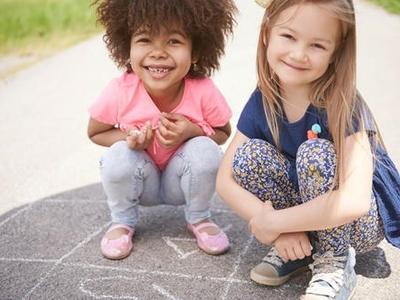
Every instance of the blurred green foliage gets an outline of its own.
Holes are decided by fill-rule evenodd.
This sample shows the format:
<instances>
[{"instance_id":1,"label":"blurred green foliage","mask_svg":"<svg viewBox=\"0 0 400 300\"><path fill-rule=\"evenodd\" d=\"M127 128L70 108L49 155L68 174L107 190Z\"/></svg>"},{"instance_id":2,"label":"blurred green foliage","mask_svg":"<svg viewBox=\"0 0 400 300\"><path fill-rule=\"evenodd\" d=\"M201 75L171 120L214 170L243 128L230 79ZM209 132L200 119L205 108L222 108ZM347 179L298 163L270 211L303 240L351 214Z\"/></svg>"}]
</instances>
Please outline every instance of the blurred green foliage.
<instances>
[{"instance_id":1,"label":"blurred green foliage","mask_svg":"<svg viewBox=\"0 0 400 300\"><path fill-rule=\"evenodd\" d=\"M375 3L384 8L388 11L395 14L400 14L400 0L369 0L370 2Z\"/></svg>"},{"instance_id":2,"label":"blurred green foliage","mask_svg":"<svg viewBox=\"0 0 400 300\"><path fill-rule=\"evenodd\" d=\"M0 53L19 52L37 46L41 47L47 43L46 47L56 47L60 45L70 44L72 41L81 40L100 30L96 28L95 13L95 9L91 4L92 0L0 0Z\"/></svg>"}]
</instances>

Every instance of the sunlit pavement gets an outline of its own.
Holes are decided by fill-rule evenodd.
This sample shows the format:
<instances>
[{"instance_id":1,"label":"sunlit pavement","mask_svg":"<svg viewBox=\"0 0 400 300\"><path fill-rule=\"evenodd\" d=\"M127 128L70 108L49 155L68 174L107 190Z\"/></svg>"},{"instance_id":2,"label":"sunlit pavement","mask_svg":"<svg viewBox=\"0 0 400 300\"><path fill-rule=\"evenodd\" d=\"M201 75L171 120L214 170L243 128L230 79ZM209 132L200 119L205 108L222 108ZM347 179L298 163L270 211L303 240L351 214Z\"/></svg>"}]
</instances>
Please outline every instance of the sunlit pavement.
<instances>
[{"instance_id":1,"label":"sunlit pavement","mask_svg":"<svg viewBox=\"0 0 400 300\"><path fill-rule=\"evenodd\" d=\"M95 37L0 82L0 194L0 299L296 299L304 290L311 275L301 276L278 288L262 287L250 281L249 271L265 254L267 249L248 234L247 225L218 200L213 201L213 219L224 228L231 240L232 248L226 255L212 257L198 251L192 239L185 231L183 209L166 206L142 209L132 255L121 261L110 261L103 258L99 250L99 242L109 223L108 211L98 176L97 160L104 149L90 143L86 136L87 108L107 82L119 73L108 58L100 37ZM400 112L400 88L398 82L400 75L400 18L384 13L382 9L357 1L359 47L358 52L358 77L359 89L373 110L383 132L388 149L398 166L400 161L400 136L397 126L397 117ZM235 125L242 107L255 86L255 54L258 35L258 26L263 12L253 1L237 0L240 13L234 38L229 43L221 68L214 79L232 106L235 116L231 122ZM376 250L357 258L358 285L354 299L400 299L400 252L384 242Z\"/></svg>"}]
</instances>

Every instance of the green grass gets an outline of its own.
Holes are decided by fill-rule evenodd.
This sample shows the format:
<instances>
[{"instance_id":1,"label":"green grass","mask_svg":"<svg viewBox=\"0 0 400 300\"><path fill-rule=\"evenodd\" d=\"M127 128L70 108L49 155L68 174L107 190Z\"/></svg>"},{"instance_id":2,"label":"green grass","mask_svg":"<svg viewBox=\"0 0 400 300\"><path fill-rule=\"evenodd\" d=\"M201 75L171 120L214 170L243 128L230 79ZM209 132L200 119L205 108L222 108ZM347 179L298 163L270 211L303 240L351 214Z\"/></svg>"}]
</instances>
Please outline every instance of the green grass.
<instances>
[{"instance_id":1,"label":"green grass","mask_svg":"<svg viewBox=\"0 0 400 300\"><path fill-rule=\"evenodd\" d=\"M400 0L369 0L369 1L378 5L382 7L388 11L395 14L400 14Z\"/></svg>"},{"instance_id":2,"label":"green grass","mask_svg":"<svg viewBox=\"0 0 400 300\"><path fill-rule=\"evenodd\" d=\"M16 54L14 55L50 53L73 44L90 36L100 30L96 25L94 7L89 6L93 0L0 0L0 55ZM400 0L368 0L378 5L395 14L400 14Z\"/></svg>"},{"instance_id":3,"label":"green grass","mask_svg":"<svg viewBox=\"0 0 400 300\"><path fill-rule=\"evenodd\" d=\"M84 39L100 30L96 25L94 7L89 6L93 0L0 0L0 55L13 54L24 54L38 51L52 51L51 49L63 48Z\"/></svg>"}]
</instances>

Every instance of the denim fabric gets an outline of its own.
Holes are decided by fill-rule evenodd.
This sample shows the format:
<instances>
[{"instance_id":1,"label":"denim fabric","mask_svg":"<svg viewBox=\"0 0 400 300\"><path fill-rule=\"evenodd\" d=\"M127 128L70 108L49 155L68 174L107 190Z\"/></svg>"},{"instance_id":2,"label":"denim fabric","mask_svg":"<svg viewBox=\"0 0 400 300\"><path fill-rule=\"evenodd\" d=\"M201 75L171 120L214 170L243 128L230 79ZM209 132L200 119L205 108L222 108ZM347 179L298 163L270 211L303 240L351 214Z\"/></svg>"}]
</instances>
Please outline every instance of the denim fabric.
<instances>
[{"instance_id":1,"label":"denim fabric","mask_svg":"<svg viewBox=\"0 0 400 300\"><path fill-rule=\"evenodd\" d=\"M185 205L185 217L187 222L193 224L210 217L210 200L215 192L215 181L218 168L222 156L222 152L216 143L208 137L201 136L190 139L180 147L172 157L164 170L160 171L153 161L145 151L138 151L130 149L125 141L119 141L106 150L100 161L101 179L107 198L108 205L111 212L112 222L124 224L134 227L138 221L138 205L151 206L163 204L172 205Z\"/></svg>"},{"instance_id":2,"label":"denim fabric","mask_svg":"<svg viewBox=\"0 0 400 300\"><path fill-rule=\"evenodd\" d=\"M386 239L395 247L400 248L400 175L395 165L388 155L388 154L378 148L377 153L377 158L373 181L373 188L375 197L376 197L380 215L382 218L385 230Z\"/></svg>"}]
</instances>

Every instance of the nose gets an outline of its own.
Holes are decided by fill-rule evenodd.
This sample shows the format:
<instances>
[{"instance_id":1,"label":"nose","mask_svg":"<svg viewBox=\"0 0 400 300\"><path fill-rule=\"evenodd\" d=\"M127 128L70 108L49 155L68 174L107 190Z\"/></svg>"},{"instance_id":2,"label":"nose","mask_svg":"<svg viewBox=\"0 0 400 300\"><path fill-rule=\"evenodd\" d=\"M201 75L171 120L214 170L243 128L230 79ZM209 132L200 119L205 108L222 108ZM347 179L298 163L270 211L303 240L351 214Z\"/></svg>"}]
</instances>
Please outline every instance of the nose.
<instances>
[{"instance_id":1,"label":"nose","mask_svg":"<svg viewBox=\"0 0 400 300\"><path fill-rule=\"evenodd\" d=\"M157 59L161 58L165 58L167 55L166 51L165 50L162 45L154 45L150 53L150 56L153 58Z\"/></svg>"},{"instance_id":2,"label":"nose","mask_svg":"<svg viewBox=\"0 0 400 300\"><path fill-rule=\"evenodd\" d=\"M298 45L294 47L290 53L290 58L294 60L295 61L303 62L307 61L308 57L306 47L302 45Z\"/></svg>"}]
</instances>

